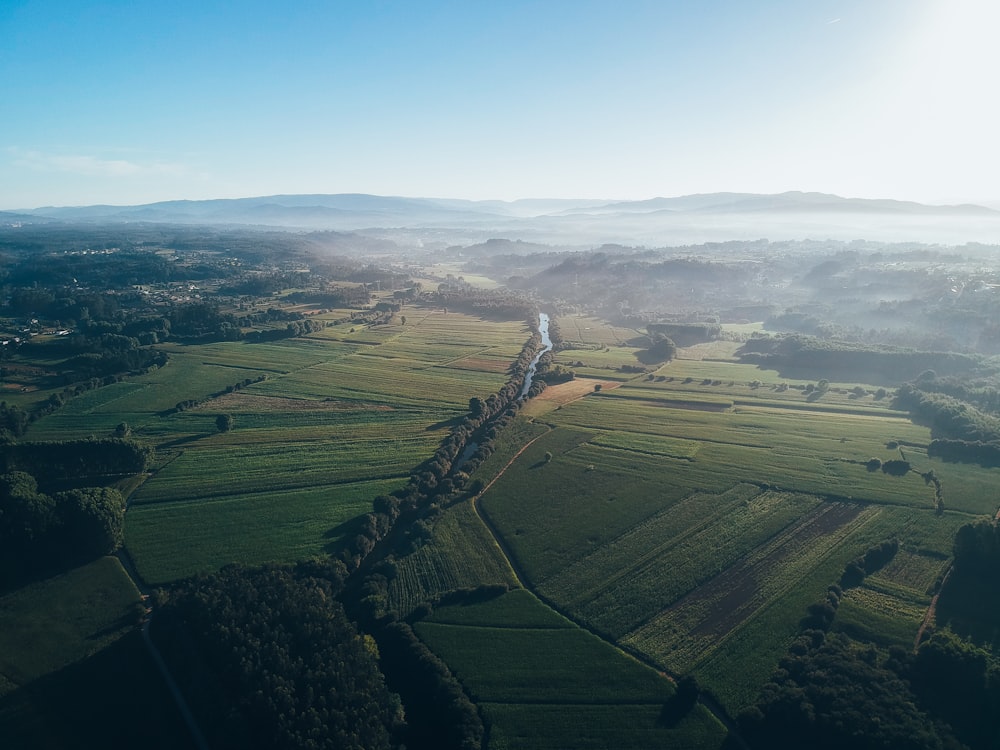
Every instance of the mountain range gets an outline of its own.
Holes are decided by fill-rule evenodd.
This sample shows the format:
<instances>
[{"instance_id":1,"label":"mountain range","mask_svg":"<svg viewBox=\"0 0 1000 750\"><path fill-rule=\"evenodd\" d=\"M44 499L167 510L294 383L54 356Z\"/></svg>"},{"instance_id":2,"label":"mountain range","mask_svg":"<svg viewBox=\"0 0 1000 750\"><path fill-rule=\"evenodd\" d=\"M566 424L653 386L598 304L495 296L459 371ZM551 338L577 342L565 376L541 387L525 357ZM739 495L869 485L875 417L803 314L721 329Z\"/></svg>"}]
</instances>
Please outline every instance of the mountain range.
<instances>
[{"instance_id":1,"label":"mountain range","mask_svg":"<svg viewBox=\"0 0 1000 750\"><path fill-rule=\"evenodd\" d=\"M713 241L750 236L777 238L797 236L882 239L888 231L896 239L918 240L943 241L935 235L943 228L958 241L1000 242L1000 211L973 204L941 206L902 201L847 198L824 193L795 191L771 195L725 192L625 201L581 199L500 201L421 198L359 194L302 194L207 200L179 200L127 206L103 205L35 208L0 213L0 224L53 222L82 223L141 222L254 226L303 230L369 231L378 229L420 234L447 229L456 235L480 241L491 236L506 236L538 241L644 242L667 235L671 241Z\"/></svg>"}]
</instances>

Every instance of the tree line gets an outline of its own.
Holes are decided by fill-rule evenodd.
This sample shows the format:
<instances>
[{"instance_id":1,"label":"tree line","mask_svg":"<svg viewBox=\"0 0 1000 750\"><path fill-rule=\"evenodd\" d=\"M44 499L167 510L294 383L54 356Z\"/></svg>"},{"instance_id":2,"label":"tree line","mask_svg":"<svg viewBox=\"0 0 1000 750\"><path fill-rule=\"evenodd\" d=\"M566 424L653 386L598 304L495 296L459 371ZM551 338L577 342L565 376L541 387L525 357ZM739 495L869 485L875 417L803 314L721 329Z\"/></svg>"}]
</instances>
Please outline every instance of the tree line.
<instances>
[{"instance_id":1,"label":"tree line","mask_svg":"<svg viewBox=\"0 0 1000 750\"><path fill-rule=\"evenodd\" d=\"M125 507L125 500L117 490L105 487L86 487L46 494L40 491L35 477L23 471L8 471L0 475L0 588L6 589L38 575L65 569L113 552L122 545Z\"/></svg>"},{"instance_id":2,"label":"tree line","mask_svg":"<svg viewBox=\"0 0 1000 750\"><path fill-rule=\"evenodd\" d=\"M955 537L953 572L941 592L937 618L940 628L913 650L894 645L884 649L873 643L854 640L845 632L836 632L836 613L842 594L841 586L831 586L822 601L812 606L801 623L802 630L753 705L738 717L742 736L754 748L793 747L832 748L897 748L919 750L986 750L995 747L1000 732L1000 661L993 653L989 636L979 644L939 624L959 615L958 622L964 622L995 600L1000 592L996 572L1000 567L1000 528L994 519L983 519L961 527ZM899 546L897 540L887 540L846 565L841 582L846 585L862 585L864 576L885 564Z\"/></svg>"},{"instance_id":3,"label":"tree line","mask_svg":"<svg viewBox=\"0 0 1000 750\"><path fill-rule=\"evenodd\" d=\"M272 565L251 569L231 565L214 574L195 577L158 595L151 635L170 663L172 673L195 708L198 720L212 748L226 749L311 748L315 750L374 750L398 747L405 725L399 698L387 688L378 664L379 652L370 636L360 634L337 599L347 573L342 563L330 560L301 563L293 567Z\"/></svg>"}]
</instances>

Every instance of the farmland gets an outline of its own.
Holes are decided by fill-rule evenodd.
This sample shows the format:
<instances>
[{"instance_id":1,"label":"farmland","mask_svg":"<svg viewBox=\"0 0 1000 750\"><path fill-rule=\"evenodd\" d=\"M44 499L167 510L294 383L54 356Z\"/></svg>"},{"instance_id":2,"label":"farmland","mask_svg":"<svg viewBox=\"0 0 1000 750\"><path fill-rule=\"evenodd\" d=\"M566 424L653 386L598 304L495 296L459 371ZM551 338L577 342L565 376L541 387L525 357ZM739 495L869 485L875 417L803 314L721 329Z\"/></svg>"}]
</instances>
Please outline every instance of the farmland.
<instances>
[{"instance_id":1,"label":"farmland","mask_svg":"<svg viewBox=\"0 0 1000 750\"><path fill-rule=\"evenodd\" d=\"M38 438L108 434L124 420L135 436L157 447L158 464L130 500L125 542L142 576L150 583L162 583L232 562L292 561L330 552L352 531L351 521L371 509L372 498L405 485L411 470L433 453L448 430L450 419L466 414L471 396L486 397L506 381L506 370L530 334L524 321L490 321L459 313L407 308L407 322L375 328L332 326L303 339L266 343L239 342L169 347L169 364L148 374L83 394L32 427ZM230 414L235 426L230 432L218 432L216 416ZM184 402L192 404L178 412L174 405Z\"/></svg>"},{"instance_id":2,"label":"farmland","mask_svg":"<svg viewBox=\"0 0 1000 750\"><path fill-rule=\"evenodd\" d=\"M892 538L901 544L893 559L844 592L834 630L880 646L911 646L948 564L955 530L975 515L995 512L996 469L943 463L926 455L931 433L891 407L891 395L869 384L792 379L736 361L734 340L692 346L667 364L636 368L642 332L580 316L559 321L570 347L556 353L556 362L575 371L577 379L548 389L490 441L488 455L470 472L478 490L435 495L378 549L372 565L382 579L384 611L411 621L418 637L451 668L487 726L487 747L722 747L726 730L702 703L671 716L676 677L691 676L732 718L750 704L802 627L803 615L864 551ZM336 555L359 537L373 499L402 489L472 407L500 388L530 332L523 320L502 321L429 306L406 305L377 325L347 324L342 310L310 317L330 324L295 339L162 345L171 358L158 369L79 394L32 424L32 439L106 436L126 423L131 435L157 449L150 472L130 481L125 546L144 582L159 587L233 563L293 562ZM472 604L447 604L450 594L483 586L509 593ZM25 696L13 657L0 688ZM110 644L132 649L117 620L106 626ZM90 661L88 652L67 656L55 649L56 659ZM898 476L882 469L889 462L907 463Z\"/></svg>"},{"instance_id":3,"label":"farmland","mask_svg":"<svg viewBox=\"0 0 1000 750\"><path fill-rule=\"evenodd\" d=\"M674 692L671 683L657 672L632 660L601 640L573 626L523 590L517 590L481 604L444 606L416 625L417 634L448 662L490 723L489 744L491 748L613 747L622 748L645 748L657 746L711 747L721 745L725 730L701 707L670 727L660 719L664 704Z\"/></svg>"},{"instance_id":4,"label":"farmland","mask_svg":"<svg viewBox=\"0 0 1000 750\"><path fill-rule=\"evenodd\" d=\"M864 640L911 647L934 587L946 567L955 530L973 514L994 512L996 470L942 463L925 455L930 432L891 409L885 395L862 383L814 383L792 380L738 362L681 357L648 373L628 376L615 389L580 390L580 399L529 412L552 428L532 443L479 501L529 586L567 615L675 674L692 674L734 714L749 703L797 632L806 608L839 578L847 563L883 539L899 538L901 550L887 567L845 593L843 615L836 626ZM589 365L590 345L574 345L556 358L569 365L580 359ZM877 470L883 461L903 458L911 469L900 477ZM943 512L935 512L935 488L920 475L931 470L941 483ZM618 356L635 350L618 345Z\"/></svg>"},{"instance_id":5,"label":"farmland","mask_svg":"<svg viewBox=\"0 0 1000 750\"><path fill-rule=\"evenodd\" d=\"M135 627L138 618L139 594L115 557L105 557L61 575L39 581L0 597L0 734L10 747L58 748L109 743L122 747L144 745L165 748L187 748L189 739ZM142 717L155 718L161 734L151 739Z\"/></svg>"}]
</instances>

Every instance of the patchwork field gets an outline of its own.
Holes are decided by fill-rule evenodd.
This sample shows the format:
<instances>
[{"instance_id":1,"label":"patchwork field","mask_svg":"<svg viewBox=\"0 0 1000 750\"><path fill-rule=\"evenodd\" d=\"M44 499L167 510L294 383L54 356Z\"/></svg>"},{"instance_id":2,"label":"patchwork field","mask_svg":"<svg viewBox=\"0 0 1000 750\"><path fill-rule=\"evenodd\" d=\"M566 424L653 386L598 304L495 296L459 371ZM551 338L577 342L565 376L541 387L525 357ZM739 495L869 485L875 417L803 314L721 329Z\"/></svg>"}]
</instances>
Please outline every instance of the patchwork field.
<instances>
[{"instance_id":1,"label":"patchwork field","mask_svg":"<svg viewBox=\"0 0 1000 750\"><path fill-rule=\"evenodd\" d=\"M83 394L32 427L32 436L42 439L109 434L124 420L135 436L157 447L157 466L132 496L126 524L126 544L144 580L159 584L235 561L247 563L296 560L336 550L341 539L354 532L351 520L370 510L373 497L405 485L411 470L431 455L447 434L451 419L467 413L470 397L486 397L506 382L508 368L531 333L524 321L496 321L444 310L407 307L405 326L398 315L391 325L326 328L305 338L258 344L241 342L169 347L171 357L166 366L147 375ZM220 434L215 421L221 413L233 417L234 429Z\"/></svg>"},{"instance_id":2,"label":"patchwork field","mask_svg":"<svg viewBox=\"0 0 1000 750\"><path fill-rule=\"evenodd\" d=\"M678 359L648 374L634 374L614 390L577 387L578 396L532 413L553 429L534 441L479 501L527 584L566 614L676 674L694 673L733 715L750 702L794 636L808 607L839 579L846 563L888 538L899 538L902 547L890 565L845 594L838 627L877 643L911 646L935 585L947 567L954 531L974 513L994 513L997 471L927 459L929 432L888 407L891 400L874 387L851 383L809 384L732 361ZM877 469L890 458L910 461L910 472L895 477ZM934 486L921 475L932 470L941 484L944 511L936 514ZM583 348L560 352L560 361L569 364L590 354Z\"/></svg>"},{"instance_id":3,"label":"patchwork field","mask_svg":"<svg viewBox=\"0 0 1000 750\"><path fill-rule=\"evenodd\" d=\"M664 706L675 691L668 679L642 665L551 611L525 590L516 590L496 599L477 604L442 607L414 627L421 638L447 662L487 719L489 748L579 748L720 747L725 735L724 728L699 706L678 722L663 721Z\"/></svg>"}]
</instances>

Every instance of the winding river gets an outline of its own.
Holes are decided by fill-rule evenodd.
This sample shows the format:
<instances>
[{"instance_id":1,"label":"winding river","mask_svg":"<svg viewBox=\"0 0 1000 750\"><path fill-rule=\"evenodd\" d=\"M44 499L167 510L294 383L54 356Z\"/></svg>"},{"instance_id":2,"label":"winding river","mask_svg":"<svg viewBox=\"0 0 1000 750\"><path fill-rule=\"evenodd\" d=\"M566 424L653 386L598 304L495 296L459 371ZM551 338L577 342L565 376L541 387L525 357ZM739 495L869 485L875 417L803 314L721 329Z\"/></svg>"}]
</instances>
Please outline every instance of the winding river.
<instances>
[{"instance_id":1,"label":"winding river","mask_svg":"<svg viewBox=\"0 0 1000 750\"><path fill-rule=\"evenodd\" d=\"M538 329L541 336L542 347L530 363L519 398L522 399L526 398L531 386L538 362L542 356L553 348L551 340L549 336L549 316L544 313L539 313L539 320Z\"/></svg>"}]
</instances>

